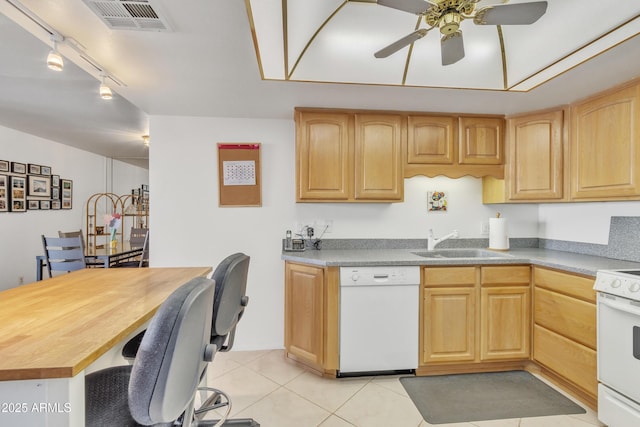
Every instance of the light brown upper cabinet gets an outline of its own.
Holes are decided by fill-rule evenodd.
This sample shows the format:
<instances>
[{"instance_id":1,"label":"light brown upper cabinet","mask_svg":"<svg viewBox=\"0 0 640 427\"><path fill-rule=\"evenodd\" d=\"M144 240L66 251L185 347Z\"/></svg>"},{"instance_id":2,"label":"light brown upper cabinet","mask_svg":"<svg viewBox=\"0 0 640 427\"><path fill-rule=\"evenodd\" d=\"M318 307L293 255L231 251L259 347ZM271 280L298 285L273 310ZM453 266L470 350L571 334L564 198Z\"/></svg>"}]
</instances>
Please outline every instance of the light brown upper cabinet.
<instances>
[{"instance_id":1,"label":"light brown upper cabinet","mask_svg":"<svg viewBox=\"0 0 640 427\"><path fill-rule=\"evenodd\" d=\"M504 119L500 118L468 117L460 117L459 120L460 135L459 140L459 163L471 165L498 165L503 163L504 141Z\"/></svg>"},{"instance_id":2,"label":"light brown upper cabinet","mask_svg":"<svg viewBox=\"0 0 640 427\"><path fill-rule=\"evenodd\" d=\"M408 147L407 152L407 164L453 164L456 151L456 120L454 117L440 116L408 116L408 123L407 142Z\"/></svg>"},{"instance_id":3,"label":"light brown upper cabinet","mask_svg":"<svg viewBox=\"0 0 640 427\"><path fill-rule=\"evenodd\" d=\"M640 86L637 82L633 85L622 87L574 105L571 110L572 133L571 140L571 200L637 199L640 193Z\"/></svg>"},{"instance_id":4,"label":"light brown upper cabinet","mask_svg":"<svg viewBox=\"0 0 640 427\"><path fill-rule=\"evenodd\" d=\"M330 113L296 112L297 200L348 200L352 191L353 173L351 136L352 128L350 115L346 114Z\"/></svg>"},{"instance_id":5,"label":"light brown upper cabinet","mask_svg":"<svg viewBox=\"0 0 640 427\"><path fill-rule=\"evenodd\" d=\"M403 134L403 120L401 115L319 111L296 109L296 156L297 202L398 202L403 200L403 174L402 170Z\"/></svg>"},{"instance_id":6,"label":"light brown upper cabinet","mask_svg":"<svg viewBox=\"0 0 640 427\"><path fill-rule=\"evenodd\" d=\"M515 201L558 201L566 198L564 168L566 144L565 143L564 110L541 112L514 117L507 119L506 153L507 161L504 181L487 178L483 179L483 202L488 203L501 203Z\"/></svg>"},{"instance_id":7,"label":"light brown upper cabinet","mask_svg":"<svg viewBox=\"0 0 640 427\"><path fill-rule=\"evenodd\" d=\"M501 179L504 174L503 160L504 152L504 119L500 117L483 117L410 114L407 119L407 156L405 166L405 177L420 175L432 177L439 175L457 178L467 175L478 177L491 175Z\"/></svg>"},{"instance_id":8,"label":"light brown upper cabinet","mask_svg":"<svg viewBox=\"0 0 640 427\"><path fill-rule=\"evenodd\" d=\"M401 201L403 197L402 152L402 117L398 115L368 114L355 114L355 151L354 155L355 173L355 200Z\"/></svg>"}]
</instances>

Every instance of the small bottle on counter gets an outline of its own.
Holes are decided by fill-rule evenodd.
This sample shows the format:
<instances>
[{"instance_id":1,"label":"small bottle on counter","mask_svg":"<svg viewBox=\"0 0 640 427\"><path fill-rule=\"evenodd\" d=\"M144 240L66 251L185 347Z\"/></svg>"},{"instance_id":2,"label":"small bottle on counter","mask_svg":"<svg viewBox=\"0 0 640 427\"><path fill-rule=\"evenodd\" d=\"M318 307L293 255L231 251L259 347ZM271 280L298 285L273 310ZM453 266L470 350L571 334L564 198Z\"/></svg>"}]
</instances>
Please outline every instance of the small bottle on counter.
<instances>
[{"instance_id":1,"label":"small bottle on counter","mask_svg":"<svg viewBox=\"0 0 640 427\"><path fill-rule=\"evenodd\" d=\"M287 230L286 233L285 246L285 250L291 250L292 248L292 234L291 230Z\"/></svg>"}]
</instances>

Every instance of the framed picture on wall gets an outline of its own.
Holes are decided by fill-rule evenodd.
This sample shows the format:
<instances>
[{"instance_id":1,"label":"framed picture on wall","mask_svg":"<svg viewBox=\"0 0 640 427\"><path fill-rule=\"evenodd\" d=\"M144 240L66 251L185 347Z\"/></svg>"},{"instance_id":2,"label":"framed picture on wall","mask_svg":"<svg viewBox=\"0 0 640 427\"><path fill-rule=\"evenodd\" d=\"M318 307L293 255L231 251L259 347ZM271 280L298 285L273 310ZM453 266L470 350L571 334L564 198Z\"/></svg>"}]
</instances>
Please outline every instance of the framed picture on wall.
<instances>
[{"instance_id":1,"label":"framed picture on wall","mask_svg":"<svg viewBox=\"0 0 640 427\"><path fill-rule=\"evenodd\" d=\"M48 175L50 176L52 171L50 166L40 166L40 173L43 175Z\"/></svg>"},{"instance_id":2,"label":"framed picture on wall","mask_svg":"<svg viewBox=\"0 0 640 427\"><path fill-rule=\"evenodd\" d=\"M0 160L0 172L9 172L10 170L10 162L5 160Z\"/></svg>"},{"instance_id":3,"label":"framed picture on wall","mask_svg":"<svg viewBox=\"0 0 640 427\"><path fill-rule=\"evenodd\" d=\"M61 209L61 204L60 200L52 200L51 203L51 209L53 210L57 210Z\"/></svg>"},{"instance_id":4,"label":"framed picture on wall","mask_svg":"<svg viewBox=\"0 0 640 427\"><path fill-rule=\"evenodd\" d=\"M60 185L60 176L58 175L51 175L51 183L52 187L59 187Z\"/></svg>"},{"instance_id":5,"label":"framed picture on wall","mask_svg":"<svg viewBox=\"0 0 640 427\"><path fill-rule=\"evenodd\" d=\"M26 174L26 164L17 162L12 162L11 165L11 172L21 174Z\"/></svg>"},{"instance_id":6,"label":"framed picture on wall","mask_svg":"<svg viewBox=\"0 0 640 427\"><path fill-rule=\"evenodd\" d=\"M58 187L52 187L51 192L51 198L54 200L60 200L60 188Z\"/></svg>"},{"instance_id":7,"label":"framed picture on wall","mask_svg":"<svg viewBox=\"0 0 640 427\"><path fill-rule=\"evenodd\" d=\"M61 188L61 209L72 209L73 191L73 184L72 180L62 179L60 180Z\"/></svg>"},{"instance_id":8,"label":"framed picture on wall","mask_svg":"<svg viewBox=\"0 0 640 427\"><path fill-rule=\"evenodd\" d=\"M51 180L50 176L46 176L28 175L28 196L35 196L42 197L51 198Z\"/></svg>"},{"instance_id":9,"label":"framed picture on wall","mask_svg":"<svg viewBox=\"0 0 640 427\"><path fill-rule=\"evenodd\" d=\"M0 212L8 212L8 175L0 175Z\"/></svg>"},{"instance_id":10,"label":"framed picture on wall","mask_svg":"<svg viewBox=\"0 0 640 427\"><path fill-rule=\"evenodd\" d=\"M11 176L10 192L11 202L11 212L26 212L26 178L19 176Z\"/></svg>"},{"instance_id":11,"label":"framed picture on wall","mask_svg":"<svg viewBox=\"0 0 640 427\"><path fill-rule=\"evenodd\" d=\"M40 206L38 207L42 210L49 210L51 207L51 201L49 200L41 200L39 203Z\"/></svg>"},{"instance_id":12,"label":"framed picture on wall","mask_svg":"<svg viewBox=\"0 0 640 427\"><path fill-rule=\"evenodd\" d=\"M37 200L29 200L28 203L28 209L31 210L39 210L40 208L40 202Z\"/></svg>"},{"instance_id":13,"label":"framed picture on wall","mask_svg":"<svg viewBox=\"0 0 640 427\"><path fill-rule=\"evenodd\" d=\"M41 169L40 165L30 164L28 164L28 173L31 174L39 174L41 173Z\"/></svg>"}]
</instances>

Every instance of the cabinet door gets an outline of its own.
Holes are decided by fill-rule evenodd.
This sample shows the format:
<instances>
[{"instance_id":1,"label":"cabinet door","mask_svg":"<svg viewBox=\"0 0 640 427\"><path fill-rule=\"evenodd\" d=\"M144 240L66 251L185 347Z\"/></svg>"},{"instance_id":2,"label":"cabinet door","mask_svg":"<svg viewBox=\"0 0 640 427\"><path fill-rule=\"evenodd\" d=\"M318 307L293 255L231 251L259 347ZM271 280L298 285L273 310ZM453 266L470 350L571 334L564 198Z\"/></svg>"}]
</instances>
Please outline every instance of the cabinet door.
<instances>
[{"instance_id":1,"label":"cabinet door","mask_svg":"<svg viewBox=\"0 0 640 427\"><path fill-rule=\"evenodd\" d=\"M504 120L500 118L460 117L459 122L459 164L468 164L494 165L503 163L504 141Z\"/></svg>"},{"instance_id":2,"label":"cabinet door","mask_svg":"<svg viewBox=\"0 0 640 427\"><path fill-rule=\"evenodd\" d=\"M436 362L475 361L475 333L476 319L475 288L469 287L467 288L424 288L423 313L421 329L422 333L421 364Z\"/></svg>"},{"instance_id":3,"label":"cabinet door","mask_svg":"<svg viewBox=\"0 0 640 427\"><path fill-rule=\"evenodd\" d=\"M288 353L303 362L319 368L323 365L323 344L324 326L323 306L324 302L323 295L324 272L322 268L305 265L286 263L285 272L285 348Z\"/></svg>"},{"instance_id":4,"label":"cabinet door","mask_svg":"<svg viewBox=\"0 0 640 427\"><path fill-rule=\"evenodd\" d=\"M638 197L640 192L640 86L636 85L578 104L572 108L571 171L571 199L577 199Z\"/></svg>"},{"instance_id":5,"label":"cabinet door","mask_svg":"<svg viewBox=\"0 0 640 427\"><path fill-rule=\"evenodd\" d=\"M346 200L350 198L353 172L350 148L349 114L327 113L297 112L296 152L297 158L297 200Z\"/></svg>"},{"instance_id":6,"label":"cabinet door","mask_svg":"<svg viewBox=\"0 0 640 427\"><path fill-rule=\"evenodd\" d=\"M403 196L402 151L402 116L396 115L355 114L355 198L361 200L402 200Z\"/></svg>"},{"instance_id":7,"label":"cabinet door","mask_svg":"<svg viewBox=\"0 0 640 427\"><path fill-rule=\"evenodd\" d=\"M515 200L536 200L559 199L563 198L563 110L508 119L508 139L509 165L506 178L509 182L510 193L509 198Z\"/></svg>"},{"instance_id":8,"label":"cabinet door","mask_svg":"<svg viewBox=\"0 0 640 427\"><path fill-rule=\"evenodd\" d=\"M481 289L481 360L528 359L530 355L530 306L529 287L522 286L518 287L489 287Z\"/></svg>"},{"instance_id":9,"label":"cabinet door","mask_svg":"<svg viewBox=\"0 0 640 427\"><path fill-rule=\"evenodd\" d=\"M408 121L407 144L407 164L453 164L455 157L454 151L455 133L455 117L427 116L409 116Z\"/></svg>"}]
</instances>

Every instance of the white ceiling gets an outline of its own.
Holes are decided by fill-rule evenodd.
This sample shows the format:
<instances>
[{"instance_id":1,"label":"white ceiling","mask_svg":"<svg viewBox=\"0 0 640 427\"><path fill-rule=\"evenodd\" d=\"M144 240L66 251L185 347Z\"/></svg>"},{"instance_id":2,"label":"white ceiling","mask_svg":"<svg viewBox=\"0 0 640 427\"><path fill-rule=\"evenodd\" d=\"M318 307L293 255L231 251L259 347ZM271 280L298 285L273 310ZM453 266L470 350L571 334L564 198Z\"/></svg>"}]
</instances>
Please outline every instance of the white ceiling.
<instances>
[{"instance_id":1,"label":"white ceiling","mask_svg":"<svg viewBox=\"0 0 640 427\"><path fill-rule=\"evenodd\" d=\"M165 17L171 28L171 32L111 30L80 0L22 0L21 4L65 37L75 39L92 59L127 86L112 85L114 99L105 102L97 95L99 71L78 56L77 51L63 44L58 46L66 61L64 71L57 73L46 69L45 59L50 48L49 33L26 17L7 0L0 1L0 124L49 139L136 164L147 165L148 151L142 144L141 135L150 132L153 145L153 129L148 129L148 115L280 118L292 119L294 106L305 106L501 114L509 114L566 104L640 75L640 36L636 36L577 67L528 92L507 92L499 90L474 90L431 88L379 84L323 83L264 79L253 38L248 11L255 13L253 2L238 0L154 0L150 3ZM535 51L551 50L563 37L592 36L594 16L606 15L602 0L579 0L580 4L598 8L598 14L576 12L576 16L563 16L565 22L579 22L583 27L569 31L563 26L534 33ZM350 6L383 9L391 13L408 15L415 22L415 16L373 4L359 3ZM620 0L623 10L640 12L640 1ZM265 6L280 7L282 0L261 0ZM551 0L547 14L553 13L553 4L578 0ZM289 4L319 2L328 0L288 0ZM526 59L535 63L539 56L527 50ZM400 37L414 30L411 24L409 29L395 30ZM363 34L363 46L372 45ZM364 75L360 81L371 81Z\"/></svg>"}]
</instances>

